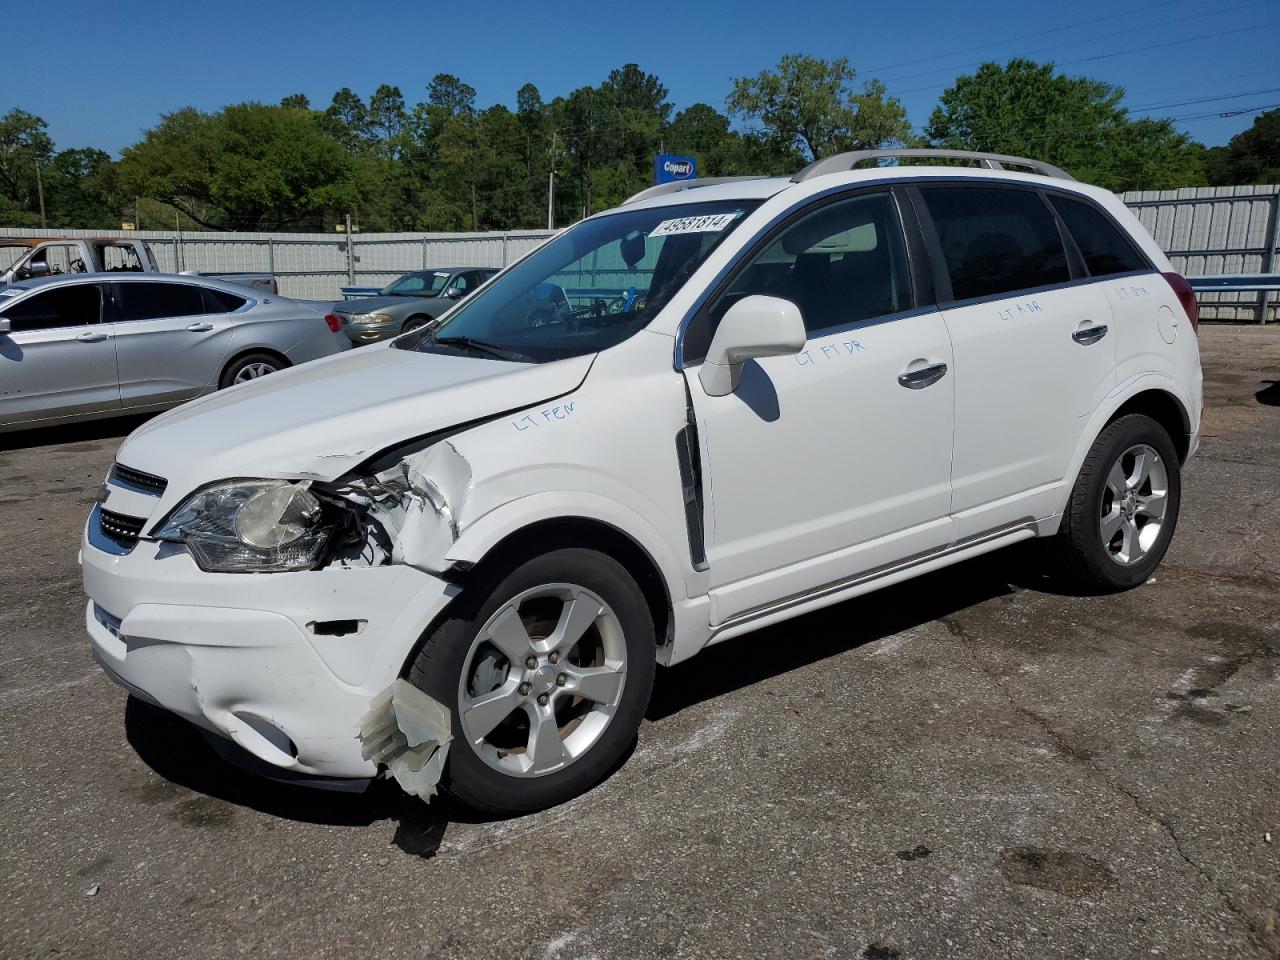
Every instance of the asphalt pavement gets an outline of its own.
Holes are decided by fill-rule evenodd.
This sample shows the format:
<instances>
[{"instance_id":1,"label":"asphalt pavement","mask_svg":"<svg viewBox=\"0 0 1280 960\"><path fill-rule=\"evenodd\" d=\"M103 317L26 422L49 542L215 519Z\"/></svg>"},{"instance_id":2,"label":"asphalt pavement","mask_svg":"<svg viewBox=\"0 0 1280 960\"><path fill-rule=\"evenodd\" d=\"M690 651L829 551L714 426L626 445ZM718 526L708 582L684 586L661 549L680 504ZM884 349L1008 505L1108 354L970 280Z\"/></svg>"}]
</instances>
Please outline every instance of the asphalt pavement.
<instances>
[{"instance_id":1,"label":"asphalt pavement","mask_svg":"<svg viewBox=\"0 0 1280 960\"><path fill-rule=\"evenodd\" d=\"M1280 958L1280 327L1202 327L1207 403L1202 451L1186 469L1182 518L1170 553L1150 584L1107 598L1062 595L1040 576L1035 550L1010 550L728 642L660 675L635 751L601 787L566 805L521 819L485 820L445 803L422 804L383 782L363 796L333 795L257 781L224 765L190 727L116 689L95 666L88 651L76 554L81 523L130 420L0 438L0 957L530 957L546 960L667 957L1000 958Z\"/></svg>"}]
</instances>

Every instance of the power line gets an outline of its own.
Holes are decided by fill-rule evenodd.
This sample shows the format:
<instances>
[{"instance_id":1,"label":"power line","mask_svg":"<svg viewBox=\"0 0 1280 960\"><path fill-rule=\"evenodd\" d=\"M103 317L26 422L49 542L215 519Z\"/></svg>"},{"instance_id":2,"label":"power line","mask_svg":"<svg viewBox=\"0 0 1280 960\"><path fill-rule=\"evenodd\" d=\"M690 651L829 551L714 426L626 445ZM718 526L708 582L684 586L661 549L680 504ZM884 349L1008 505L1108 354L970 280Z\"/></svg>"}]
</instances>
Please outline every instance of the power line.
<instances>
[{"instance_id":1,"label":"power line","mask_svg":"<svg viewBox=\"0 0 1280 960\"><path fill-rule=\"evenodd\" d=\"M1092 25L1179 3L1186 0L1163 0L1161 2L1105 16L1071 23L1048 29L969 47L893 64L869 68L863 72L870 73L892 70L949 57L991 48L1064 31Z\"/></svg>"},{"instance_id":2,"label":"power line","mask_svg":"<svg viewBox=\"0 0 1280 960\"><path fill-rule=\"evenodd\" d=\"M1071 60L1056 62L1054 66L1059 67L1111 58L1154 49L1158 49L1248 32L1259 31L1280 25L1280 20L1235 29L1159 43L1128 47L1114 52ZM945 82L895 91L888 91L893 97L900 97L904 94L944 88L952 84ZM981 66L981 62L952 68L958 70Z\"/></svg>"}]
</instances>

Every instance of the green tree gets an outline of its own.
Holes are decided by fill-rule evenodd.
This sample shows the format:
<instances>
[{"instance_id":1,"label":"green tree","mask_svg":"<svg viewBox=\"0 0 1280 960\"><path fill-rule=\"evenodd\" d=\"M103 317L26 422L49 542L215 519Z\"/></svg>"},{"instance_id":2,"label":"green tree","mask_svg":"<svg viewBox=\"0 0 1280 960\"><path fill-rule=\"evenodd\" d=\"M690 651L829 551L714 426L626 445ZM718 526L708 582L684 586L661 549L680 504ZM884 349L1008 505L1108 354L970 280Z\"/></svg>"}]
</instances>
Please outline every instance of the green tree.
<instances>
[{"instance_id":1,"label":"green tree","mask_svg":"<svg viewBox=\"0 0 1280 960\"><path fill-rule=\"evenodd\" d=\"M1211 148L1206 159L1206 170L1210 184L1218 185L1265 184L1280 183L1280 109L1273 109L1259 115L1248 129L1234 136L1226 146Z\"/></svg>"},{"instance_id":2,"label":"green tree","mask_svg":"<svg viewBox=\"0 0 1280 960\"><path fill-rule=\"evenodd\" d=\"M324 130L331 136L335 138L349 151L358 151L366 149L374 140L370 124L369 108L359 96L346 86L335 93L328 108L324 112Z\"/></svg>"},{"instance_id":3,"label":"green tree","mask_svg":"<svg viewBox=\"0 0 1280 960\"><path fill-rule=\"evenodd\" d=\"M1116 190L1165 188L1203 183L1202 149L1165 120L1130 120L1122 103L1124 89L1095 79L1058 74L1052 63L1041 64L1025 59L1014 59L1003 65L988 61L972 75L961 76L943 94L926 130L929 139L935 146L1029 156L1059 165L1080 179Z\"/></svg>"},{"instance_id":4,"label":"green tree","mask_svg":"<svg viewBox=\"0 0 1280 960\"><path fill-rule=\"evenodd\" d=\"M206 227L216 229L267 229L319 227L338 213L357 208L362 198L354 175L354 160L341 143L326 133L320 117L305 111L245 102L225 108L217 114L204 114L190 107L162 117L161 124L145 133L143 141L125 150L120 165L120 182L126 193L152 197L171 205Z\"/></svg>"},{"instance_id":5,"label":"green tree","mask_svg":"<svg viewBox=\"0 0 1280 960\"><path fill-rule=\"evenodd\" d=\"M37 166L42 172L53 160L54 144L46 132L46 124L43 119L16 107L0 118L0 220L20 226L36 226L40 225Z\"/></svg>"},{"instance_id":6,"label":"green tree","mask_svg":"<svg viewBox=\"0 0 1280 960\"><path fill-rule=\"evenodd\" d=\"M897 99L887 96L884 85L873 79L856 88L854 83L857 74L844 57L829 61L805 55L784 55L775 69L762 71L758 76L735 79L726 103L731 114L762 124L759 136L777 151L794 151L799 159L810 160L849 150L876 148L909 140L910 130L905 109Z\"/></svg>"},{"instance_id":7,"label":"green tree","mask_svg":"<svg viewBox=\"0 0 1280 960\"><path fill-rule=\"evenodd\" d=\"M105 151L92 148L65 149L56 154L44 176L48 221L51 226L70 228L118 228L123 197L118 188L116 165Z\"/></svg>"}]
</instances>

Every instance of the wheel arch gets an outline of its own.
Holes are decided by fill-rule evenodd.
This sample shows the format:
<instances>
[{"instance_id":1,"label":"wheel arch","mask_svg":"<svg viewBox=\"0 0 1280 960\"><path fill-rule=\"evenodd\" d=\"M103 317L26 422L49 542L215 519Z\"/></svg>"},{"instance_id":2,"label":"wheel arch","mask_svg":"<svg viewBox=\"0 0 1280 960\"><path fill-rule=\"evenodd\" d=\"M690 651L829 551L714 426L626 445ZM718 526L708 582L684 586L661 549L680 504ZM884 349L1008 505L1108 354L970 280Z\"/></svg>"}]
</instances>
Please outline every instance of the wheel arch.
<instances>
[{"instance_id":1,"label":"wheel arch","mask_svg":"<svg viewBox=\"0 0 1280 960\"><path fill-rule=\"evenodd\" d=\"M1169 435L1178 453L1180 463L1185 463L1190 451L1190 417L1185 407L1173 393L1157 388L1147 388L1131 396L1118 406L1102 425L1101 429L1123 416L1131 414L1142 414L1154 420L1162 426Z\"/></svg>"},{"instance_id":2,"label":"wheel arch","mask_svg":"<svg viewBox=\"0 0 1280 960\"><path fill-rule=\"evenodd\" d=\"M479 571L487 571L493 567L513 566L533 555L565 547L583 547L595 549L618 561L633 578L644 595L654 621L655 637L659 646L670 644L672 600L669 587L659 565L644 546L622 529L598 519L581 516L562 516L537 520L507 534L487 549L478 562L463 576L468 579Z\"/></svg>"},{"instance_id":3,"label":"wheel arch","mask_svg":"<svg viewBox=\"0 0 1280 960\"><path fill-rule=\"evenodd\" d=\"M1178 395L1168 378L1149 375L1136 381L1124 392L1113 396L1110 403L1096 411L1080 435L1067 472L1062 480L1057 516L1061 515L1086 456L1099 435L1105 428L1120 417L1131 414L1141 414L1151 417L1167 431L1178 454L1180 464L1185 462L1190 454L1193 427L1187 399ZM1042 528L1041 533L1052 533L1056 526L1052 529Z\"/></svg>"},{"instance_id":4,"label":"wheel arch","mask_svg":"<svg viewBox=\"0 0 1280 960\"><path fill-rule=\"evenodd\" d=\"M436 614L408 653L398 675L406 677L423 644L441 622L449 616L453 605L473 584L481 583L499 570L514 568L522 561L538 554L565 547L584 547L596 549L618 561L634 579L644 596L654 623L656 644L660 648L670 646L673 641L674 619L670 588L659 564L648 549L633 537L612 524L590 517L566 515L535 520L511 531L487 546L476 559L454 563L449 579L461 588Z\"/></svg>"}]
</instances>

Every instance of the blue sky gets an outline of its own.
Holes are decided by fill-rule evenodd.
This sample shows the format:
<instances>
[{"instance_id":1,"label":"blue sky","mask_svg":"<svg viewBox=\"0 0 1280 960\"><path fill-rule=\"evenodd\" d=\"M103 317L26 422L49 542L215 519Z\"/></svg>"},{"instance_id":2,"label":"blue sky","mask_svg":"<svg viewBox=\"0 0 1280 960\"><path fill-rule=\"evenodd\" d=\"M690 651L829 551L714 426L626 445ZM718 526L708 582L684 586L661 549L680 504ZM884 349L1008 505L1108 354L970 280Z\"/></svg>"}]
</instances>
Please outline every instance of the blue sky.
<instances>
[{"instance_id":1,"label":"blue sky","mask_svg":"<svg viewBox=\"0 0 1280 960\"><path fill-rule=\"evenodd\" d=\"M61 0L26 30L9 35L0 71L0 113L16 105L44 117L58 146L99 146L114 153L135 140L164 113L190 104L206 110L249 99L271 102L300 91L322 108L339 87L349 86L365 97L381 82L399 86L410 103L425 98L425 86L436 72L453 72L477 89L479 104L513 103L517 87L532 81L547 99L602 80L611 69L631 60L662 77L677 108L702 100L721 108L733 77L755 74L789 52L848 58L863 78L876 75L904 102L914 125L923 125L946 84L981 61L1021 55L1058 62L1065 71L1124 85L1131 107L1158 108L1141 115L1174 116L1178 126L1212 146L1250 125L1257 112L1223 118L1218 113L1280 104L1280 0L1088 0L1052 5L1027 0L852 2L674 1L623 4L561 0L464 4L313 2L94 2Z\"/></svg>"}]
</instances>

